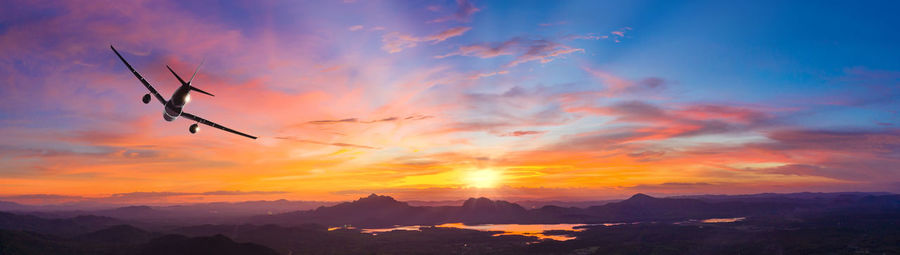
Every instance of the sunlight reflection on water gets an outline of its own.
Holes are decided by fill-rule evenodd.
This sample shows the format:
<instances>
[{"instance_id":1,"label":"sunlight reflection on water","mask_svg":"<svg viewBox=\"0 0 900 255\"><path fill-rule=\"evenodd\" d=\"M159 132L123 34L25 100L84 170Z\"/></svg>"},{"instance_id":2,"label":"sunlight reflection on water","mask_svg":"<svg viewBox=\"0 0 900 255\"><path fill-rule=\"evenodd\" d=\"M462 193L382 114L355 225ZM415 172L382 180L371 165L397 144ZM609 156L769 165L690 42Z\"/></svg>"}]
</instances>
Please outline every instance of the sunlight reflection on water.
<instances>
[{"instance_id":1,"label":"sunlight reflection on water","mask_svg":"<svg viewBox=\"0 0 900 255\"><path fill-rule=\"evenodd\" d=\"M623 224L623 223L587 224L494 224L472 225L466 225L462 223L446 223L434 226L435 227L454 228L475 230L484 231L497 231L502 233L495 234L495 236L504 235L512 235L533 236L542 239L548 239L562 241L575 239L575 237L563 234L546 234L545 231L566 231L579 232L585 230L578 227L599 225L606 226L611 226ZM376 234L382 232L387 232L395 230L415 231L419 231L424 227L431 227L429 226L412 225L414 226L400 226L389 228L363 229L362 233Z\"/></svg>"},{"instance_id":2,"label":"sunlight reflection on water","mask_svg":"<svg viewBox=\"0 0 900 255\"><path fill-rule=\"evenodd\" d=\"M703 223L730 223L744 220L747 218L745 217L736 217L734 218L715 218L707 219L700 221Z\"/></svg>"},{"instance_id":3,"label":"sunlight reflection on water","mask_svg":"<svg viewBox=\"0 0 900 255\"><path fill-rule=\"evenodd\" d=\"M746 217L736 217L732 218L712 218L700 220L693 219L685 221L676 222L673 224L682 225L690 224L705 223L732 223L742 221L746 219Z\"/></svg>"}]
</instances>

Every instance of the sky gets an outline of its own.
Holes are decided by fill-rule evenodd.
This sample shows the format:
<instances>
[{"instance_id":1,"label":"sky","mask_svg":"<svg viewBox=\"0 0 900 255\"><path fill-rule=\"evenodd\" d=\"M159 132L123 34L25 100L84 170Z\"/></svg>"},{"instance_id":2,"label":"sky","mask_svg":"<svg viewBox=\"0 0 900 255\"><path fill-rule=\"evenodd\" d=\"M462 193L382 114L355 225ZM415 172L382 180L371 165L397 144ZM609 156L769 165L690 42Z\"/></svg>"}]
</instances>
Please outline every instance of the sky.
<instances>
[{"instance_id":1,"label":"sky","mask_svg":"<svg viewBox=\"0 0 900 255\"><path fill-rule=\"evenodd\" d=\"M407 200L449 200L480 196L512 200L537 199L595 200L625 197L640 192L656 195L863 191L900 192L900 44L898 2L889 1L547 1L26 1L10 0L0 12L0 199L28 203L52 203L90 199L132 202L196 202L271 199L347 201L373 192ZM197 135L188 133L189 120L164 121L161 105L139 101L147 92L108 48L111 44L168 99L178 84L165 65L187 77L202 62L193 85L216 95L193 94L184 111L259 137L256 141L202 125Z\"/></svg>"}]
</instances>

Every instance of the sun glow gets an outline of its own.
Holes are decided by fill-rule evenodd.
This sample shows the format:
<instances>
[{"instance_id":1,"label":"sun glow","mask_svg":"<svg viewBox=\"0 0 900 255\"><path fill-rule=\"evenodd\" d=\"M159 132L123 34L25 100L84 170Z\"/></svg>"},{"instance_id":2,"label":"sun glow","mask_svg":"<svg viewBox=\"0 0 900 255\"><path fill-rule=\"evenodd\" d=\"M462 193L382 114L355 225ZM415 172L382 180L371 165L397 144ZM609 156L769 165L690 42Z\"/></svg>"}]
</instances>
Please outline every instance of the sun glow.
<instances>
[{"instance_id":1,"label":"sun glow","mask_svg":"<svg viewBox=\"0 0 900 255\"><path fill-rule=\"evenodd\" d=\"M466 181L470 187L481 188L492 188L497 186L501 179L501 175L498 171L491 169L482 169L470 172L466 177Z\"/></svg>"}]
</instances>

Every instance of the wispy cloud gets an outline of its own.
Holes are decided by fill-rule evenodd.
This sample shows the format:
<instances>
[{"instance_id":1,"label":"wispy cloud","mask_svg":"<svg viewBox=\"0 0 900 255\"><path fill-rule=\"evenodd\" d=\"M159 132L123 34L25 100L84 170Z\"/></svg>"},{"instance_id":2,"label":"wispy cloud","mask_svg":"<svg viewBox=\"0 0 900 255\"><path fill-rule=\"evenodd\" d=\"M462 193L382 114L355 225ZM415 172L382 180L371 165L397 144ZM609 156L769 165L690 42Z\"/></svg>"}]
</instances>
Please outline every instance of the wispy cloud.
<instances>
[{"instance_id":1,"label":"wispy cloud","mask_svg":"<svg viewBox=\"0 0 900 255\"><path fill-rule=\"evenodd\" d=\"M630 27L625 27L612 31L608 33L591 33L576 35L571 35L563 37L563 39L572 40L606 40L608 39L618 43L622 42L622 39L626 38L626 33L633 29Z\"/></svg>"},{"instance_id":2,"label":"wispy cloud","mask_svg":"<svg viewBox=\"0 0 900 255\"><path fill-rule=\"evenodd\" d=\"M355 123L359 122L357 118L347 118L349 119L329 120L321 120L309 121L309 123L314 124L325 124L344 123Z\"/></svg>"},{"instance_id":3,"label":"wispy cloud","mask_svg":"<svg viewBox=\"0 0 900 255\"><path fill-rule=\"evenodd\" d=\"M442 55L435 56L435 58L445 58L453 56L470 56L482 58L492 58L505 55L512 55L516 58L508 63L505 67L512 67L526 62L537 61L541 63L547 63L564 55L579 52L584 52L584 49L572 47L558 43L543 39L539 39L535 40L522 38L514 38L504 42L492 44L476 44L461 46L455 51Z\"/></svg>"},{"instance_id":4,"label":"wispy cloud","mask_svg":"<svg viewBox=\"0 0 900 255\"><path fill-rule=\"evenodd\" d=\"M470 1L466 0L457 0L457 10L454 14L439 18L429 21L431 23L437 23L449 21L454 20L461 22L468 22L471 16L477 12L481 10L474 6ZM436 11L440 11L441 8L438 6L429 6L427 10Z\"/></svg>"},{"instance_id":5,"label":"wispy cloud","mask_svg":"<svg viewBox=\"0 0 900 255\"><path fill-rule=\"evenodd\" d=\"M429 36L421 37L414 36L397 32L388 33L382 37L383 46L382 49L390 53L395 53L403 51L405 49L415 47L420 43L424 43L428 42L435 44L454 37L460 36L471 29L471 27L454 27Z\"/></svg>"},{"instance_id":6,"label":"wispy cloud","mask_svg":"<svg viewBox=\"0 0 900 255\"><path fill-rule=\"evenodd\" d=\"M603 83L606 87L605 93L609 96L614 96L629 93L646 93L659 92L665 88L667 84L667 81L657 77L650 77L635 81L617 76L611 73L598 69L587 67L583 67L584 70Z\"/></svg>"},{"instance_id":7,"label":"wispy cloud","mask_svg":"<svg viewBox=\"0 0 900 255\"><path fill-rule=\"evenodd\" d=\"M357 118L352 118L332 120L320 120L310 121L307 123L314 124L327 124L350 123L370 123L387 122L391 122L405 120L422 120L432 118L434 116L417 114L403 117L394 116L371 120L361 120Z\"/></svg>"},{"instance_id":8,"label":"wispy cloud","mask_svg":"<svg viewBox=\"0 0 900 255\"><path fill-rule=\"evenodd\" d=\"M538 135L546 133L546 131L537 131L527 130L521 131L514 131L509 133L501 134L501 136L516 136L514 137L533 135Z\"/></svg>"},{"instance_id":9,"label":"wispy cloud","mask_svg":"<svg viewBox=\"0 0 900 255\"><path fill-rule=\"evenodd\" d=\"M298 138L294 137L289 137L283 136L281 137L275 137L276 139L287 140L304 143L323 145L335 146L344 147L349 147L367 149L378 149L377 147L373 147L369 146L337 142L323 142Z\"/></svg>"}]
</instances>

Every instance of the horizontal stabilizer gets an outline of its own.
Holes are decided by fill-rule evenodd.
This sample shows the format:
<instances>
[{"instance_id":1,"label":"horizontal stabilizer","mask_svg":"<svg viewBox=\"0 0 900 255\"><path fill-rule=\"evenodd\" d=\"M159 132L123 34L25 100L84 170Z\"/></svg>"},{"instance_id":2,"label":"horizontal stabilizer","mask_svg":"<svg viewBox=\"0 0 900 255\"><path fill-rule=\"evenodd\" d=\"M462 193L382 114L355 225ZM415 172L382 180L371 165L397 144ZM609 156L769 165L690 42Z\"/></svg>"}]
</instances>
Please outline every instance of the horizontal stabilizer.
<instances>
[{"instance_id":1,"label":"horizontal stabilizer","mask_svg":"<svg viewBox=\"0 0 900 255\"><path fill-rule=\"evenodd\" d=\"M195 87L191 86L190 89L195 91L211 96L215 96L212 94Z\"/></svg>"}]
</instances>

